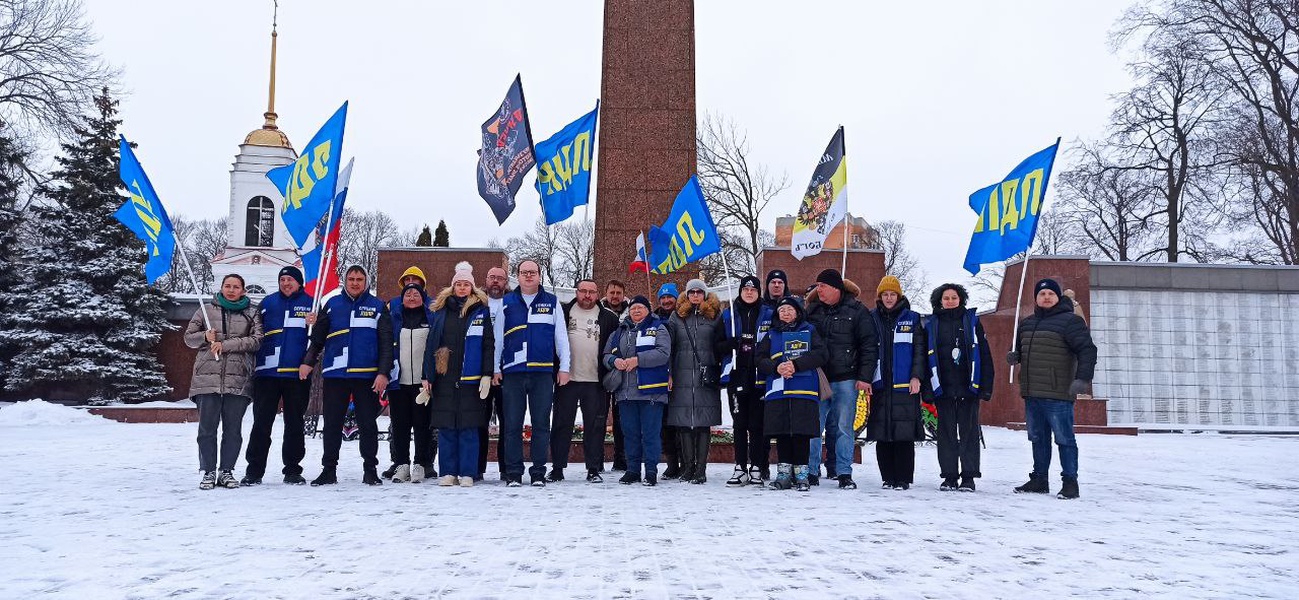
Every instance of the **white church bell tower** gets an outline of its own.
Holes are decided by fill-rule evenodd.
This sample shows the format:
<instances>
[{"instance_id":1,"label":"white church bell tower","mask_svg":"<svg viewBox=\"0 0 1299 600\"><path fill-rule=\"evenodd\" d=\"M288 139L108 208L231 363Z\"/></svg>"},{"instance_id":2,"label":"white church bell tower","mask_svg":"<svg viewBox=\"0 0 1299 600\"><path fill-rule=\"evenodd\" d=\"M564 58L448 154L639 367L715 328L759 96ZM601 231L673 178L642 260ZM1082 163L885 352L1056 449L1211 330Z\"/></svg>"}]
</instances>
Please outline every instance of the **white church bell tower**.
<instances>
[{"instance_id":1,"label":"white church bell tower","mask_svg":"<svg viewBox=\"0 0 1299 600\"><path fill-rule=\"evenodd\" d=\"M271 169L292 163L298 156L286 135L277 128L275 106L277 26L272 22L270 76L268 105L263 126L249 133L241 145L230 172L230 210L228 219L227 246L212 261L213 276L218 282L225 274L236 273L245 278L248 293L272 293L278 288L278 273L283 266L293 265L301 268L301 260L282 220L282 195L265 175Z\"/></svg>"}]
</instances>

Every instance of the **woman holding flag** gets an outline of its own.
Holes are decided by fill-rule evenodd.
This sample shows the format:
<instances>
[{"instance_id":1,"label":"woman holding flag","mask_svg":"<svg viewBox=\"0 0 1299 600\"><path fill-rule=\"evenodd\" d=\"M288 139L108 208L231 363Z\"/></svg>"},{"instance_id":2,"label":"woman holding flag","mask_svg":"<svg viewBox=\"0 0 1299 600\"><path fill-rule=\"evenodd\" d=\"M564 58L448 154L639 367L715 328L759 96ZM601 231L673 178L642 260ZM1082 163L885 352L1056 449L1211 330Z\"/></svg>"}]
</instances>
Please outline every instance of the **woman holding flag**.
<instances>
[{"instance_id":1,"label":"woman holding flag","mask_svg":"<svg viewBox=\"0 0 1299 600\"><path fill-rule=\"evenodd\" d=\"M200 350L195 360L190 387L191 396L199 409L198 441L200 466L203 475L199 489L210 490L217 486L233 489L239 487L239 483L232 473L242 445L241 427L245 412L250 403L254 360L263 336L260 314L251 308L243 278L235 273L222 278L221 292L215 296L211 304L201 305L189 322L184 335L186 345ZM223 429L218 463L217 427ZM210 329L205 327L205 322L213 323Z\"/></svg>"}]
</instances>

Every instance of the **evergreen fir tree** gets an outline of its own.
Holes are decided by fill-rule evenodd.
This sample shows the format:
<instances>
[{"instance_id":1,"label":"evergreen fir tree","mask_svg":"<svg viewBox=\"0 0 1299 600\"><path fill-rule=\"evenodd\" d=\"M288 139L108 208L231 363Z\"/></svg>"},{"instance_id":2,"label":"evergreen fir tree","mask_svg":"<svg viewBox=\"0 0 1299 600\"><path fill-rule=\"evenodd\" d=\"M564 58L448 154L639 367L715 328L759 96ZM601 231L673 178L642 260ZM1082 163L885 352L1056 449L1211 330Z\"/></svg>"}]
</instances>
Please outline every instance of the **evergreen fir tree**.
<instances>
[{"instance_id":1,"label":"evergreen fir tree","mask_svg":"<svg viewBox=\"0 0 1299 600\"><path fill-rule=\"evenodd\" d=\"M23 225L23 219L20 211L21 197L25 192L22 166L26 159L26 154L0 122L0 331L9 331L15 327L14 314L22 299L15 291L21 280L20 264L18 254L20 247L20 231ZM10 362L21 347L17 344L0 338L0 390L4 387L10 368Z\"/></svg>"},{"instance_id":2,"label":"evergreen fir tree","mask_svg":"<svg viewBox=\"0 0 1299 600\"><path fill-rule=\"evenodd\" d=\"M95 99L96 112L74 130L75 142L63 144L58 166L28 215L35 243L24 249L21 290L24 305L13 314L18 327L0 334L23 348L12 360L7 389L12 392L40 394L52 399L86 399L93 403L142 401L163 397L170 391L154 351L163 330L169 327L163 307L166 296L144 282L145 246L112 216L126 199L119 175L117 103L105 88Z\"/></svg>"},{"instance_id":3,"label":"evergreen fir tree","mask_svg":"<svg viewBox=\"0 0 1299 600\"><path fill-rule=\"evenodd\" d=\"M415 246L420 247L427 247L432 246L432 234L428 225L425 224L415 243Z\"/></svg>"},{"instance_id":4,"label":"evergreen fir tree","mask_svg":"<svg viewBox=\"0 0 1299 600\"><path fill-rule=\"evenodd\" d=\"M435 247L449 247L449 232L444 220L440 220L436 229L432 245Z\"/></svg>"}]
</instances>

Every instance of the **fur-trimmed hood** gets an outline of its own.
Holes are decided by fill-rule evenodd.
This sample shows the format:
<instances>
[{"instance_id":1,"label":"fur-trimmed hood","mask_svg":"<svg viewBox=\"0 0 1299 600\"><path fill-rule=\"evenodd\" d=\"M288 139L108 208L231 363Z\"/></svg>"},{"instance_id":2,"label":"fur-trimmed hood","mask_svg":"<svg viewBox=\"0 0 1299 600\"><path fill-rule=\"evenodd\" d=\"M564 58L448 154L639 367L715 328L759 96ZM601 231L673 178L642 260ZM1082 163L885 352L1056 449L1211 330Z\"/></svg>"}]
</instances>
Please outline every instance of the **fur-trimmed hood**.
<instances>
[{"instance_id":1,"label":"fur-trimmed hood","mask_svg":"<svg viewBox=\"0 0 1299 600\"><path fill-rule=\"evenodd\" d=\"M474 307L479 305L488 306L488 298L486 294L482 289L475 287L471 293L466 299L465 303L461 310L461 318L467 317ZM435 312L441 310L453 293L453 287L446 287L437 295L431 308Z\"/></svg>"},{"instance_id":2,"label":"fur-trimmed hood","mask_svg":"<svg viewBox=\"0 0 1299 600\"><path fill-rule=\"evenodd\" d=\"M842 303L850 299L854 299L859 297L861 293L861 288L850 279L844 278L843 281L844 289ZM821 304L815 288L805 294L805 308L809 310L815 304Z\"/></svg>"},{"instance_id":3,"label":"fur-trimmed hood","mask_svg":"<svg viewBox=\"0 0 1299 600\"><path fill-rule=\"evenodd\" d=\"M710 320L717 318L721 313L721 302L719 298L715 293L710 292L706 294L705 300L700 305L700 313L706 318ZM684 318L690 315L694 305L689 303L686 293L682 293L677 300L676 312L679 317Z\"/></svg>"}]
</instances>

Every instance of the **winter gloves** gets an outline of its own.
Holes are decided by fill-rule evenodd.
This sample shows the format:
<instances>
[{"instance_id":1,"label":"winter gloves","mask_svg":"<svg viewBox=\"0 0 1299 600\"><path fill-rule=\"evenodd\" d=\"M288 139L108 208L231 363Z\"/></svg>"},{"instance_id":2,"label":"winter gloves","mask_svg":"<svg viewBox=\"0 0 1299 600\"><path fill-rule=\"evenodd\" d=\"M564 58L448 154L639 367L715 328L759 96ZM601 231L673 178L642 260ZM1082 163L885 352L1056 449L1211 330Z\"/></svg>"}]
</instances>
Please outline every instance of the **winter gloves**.
<instances>
[{"instance_id":1,"label":"winter gloves","mask_svg":"<svg viewBox=\"0 0 1299 600\"><path fill-rule=\"evenodd\" d=\"M479 393L480 399L487 399L490 393L491 385L491 379L487 377L480 378Z\"/></svg>"},{"instance_id":2,"label":"winter gloves","mask_svg":"<svg viewBox=\"0 0 1299 600\"><path fill-rule=\"evenodd\" d=\"M415 397L415 402L420 405L425 405L429 403L430 399L430 393L426 390L421 390L419 394Z\"/></svg>"},{"instance_id":3,"label":"winter gloves","mask_svg":"<svg viewBox=\"0 0 1299 600\"><path fill-rule=\"evenodd\" d=\"M1075 379L1071 384L1068 390L1068 396L1072 399L1076 398L1081 394L1086 394L1090 383L1080 379Z\"/></svg>"},{"instance_id":4,"label":"winter gloves","mask_svg":"<svg viewBox=\"0 0 1299 600\"><path fill-rule=\"evenodd\" d=\"M1012 366L1018 365L1020 361L1020 355L1018 351L1011 351L1007 353L1006 360L1008 364Z\"/></svg>"}]
</instances>

